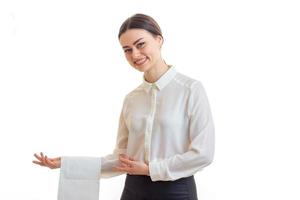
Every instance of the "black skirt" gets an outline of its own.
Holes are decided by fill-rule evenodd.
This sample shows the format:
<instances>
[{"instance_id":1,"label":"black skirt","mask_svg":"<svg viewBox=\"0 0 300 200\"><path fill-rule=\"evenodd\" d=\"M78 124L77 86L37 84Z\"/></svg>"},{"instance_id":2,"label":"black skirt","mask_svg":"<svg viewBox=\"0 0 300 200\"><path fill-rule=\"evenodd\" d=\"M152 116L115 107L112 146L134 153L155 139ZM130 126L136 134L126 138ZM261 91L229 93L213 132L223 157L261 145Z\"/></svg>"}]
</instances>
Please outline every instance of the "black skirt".
<instances>
[{"instance_id":1,"label":"black skirt","mask_svg":"<svg viewBox=\"0 0 300 200\"><path fill-rule=\"evenodd\" d=\"M176 181L152 181L150 176L137 175L131 175L127 174L124 188L122 193L121 200L197 200L197 191L194 176L187 177L175 180Z\"/></svg>"}]
</instances>

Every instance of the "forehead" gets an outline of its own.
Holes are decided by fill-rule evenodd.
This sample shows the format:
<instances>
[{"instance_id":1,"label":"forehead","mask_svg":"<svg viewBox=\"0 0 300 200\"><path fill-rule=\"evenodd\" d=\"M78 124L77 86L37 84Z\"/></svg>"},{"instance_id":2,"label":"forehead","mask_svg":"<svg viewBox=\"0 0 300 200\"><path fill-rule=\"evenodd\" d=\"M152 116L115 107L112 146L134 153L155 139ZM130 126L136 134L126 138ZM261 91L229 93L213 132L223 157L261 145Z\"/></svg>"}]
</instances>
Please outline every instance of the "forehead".
<instances>
[{"instance_id":1,"label":"forehead","mask_svg":"<svg viewBox=\"0 0 300 200\"><path fill-rule=\"evenodd\" d=\"M149 32L143 29L128 29L127 31L123 33L120 37L120 41L121 45L131 45L137 40L141 38L149 39L149 38L153 37Z\"/></svg>"}]
</instances>

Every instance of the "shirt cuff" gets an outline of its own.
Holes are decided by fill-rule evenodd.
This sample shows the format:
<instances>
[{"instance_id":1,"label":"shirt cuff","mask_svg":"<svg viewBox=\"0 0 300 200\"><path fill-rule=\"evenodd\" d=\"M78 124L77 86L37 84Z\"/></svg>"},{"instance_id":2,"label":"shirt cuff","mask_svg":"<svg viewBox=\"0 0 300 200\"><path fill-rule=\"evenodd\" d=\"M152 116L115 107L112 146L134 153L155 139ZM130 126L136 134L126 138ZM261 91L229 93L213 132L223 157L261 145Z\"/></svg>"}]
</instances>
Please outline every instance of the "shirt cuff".
<instances>
[{"instance_id":1,"label":"shirt cuff","mask_svg":"<svg viewBox=\"0 0 300 200\"><path fill-rule=\"evenodd\" d=\"M165 164L163 161L150 161L149 164L149 172L151 180L154 181L164 180L165 178L166 172L165 174L166 169Z\"/></svg>"},{"instance_id":2,"label":"shirt cuff","mask_svg":"<svg viewBox=\"0 0 300 200\"><path fill-rule=\"evenodd\" d=\"M93 157L61 157L61 163L60 174L58 192L58 200L83 200L81 199L90 200L99 200L99 189L100 183L99 183L101 172L101 158Z\"/></svg>"}]
</instances>

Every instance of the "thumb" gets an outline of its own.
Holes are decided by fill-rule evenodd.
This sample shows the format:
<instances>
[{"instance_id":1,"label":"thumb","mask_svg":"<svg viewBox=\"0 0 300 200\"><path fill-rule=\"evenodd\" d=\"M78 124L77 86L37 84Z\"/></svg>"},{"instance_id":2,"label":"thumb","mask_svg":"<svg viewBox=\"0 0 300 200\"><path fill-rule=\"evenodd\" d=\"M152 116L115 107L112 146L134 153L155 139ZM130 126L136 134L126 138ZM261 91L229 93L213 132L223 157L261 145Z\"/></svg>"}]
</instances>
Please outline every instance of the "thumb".
<instances>
[{"instance_id":1,"label":"thumb","mask_svg":"<svg viewBox=\"0 0 300 200\"><path fill-rule=\"evenodd\" d=\"M119 154L120 157L133 161L135 161L133 158L128 156L129 155L123 154Z\"/></svg>"},{"instance_id":2,"label":"thumb","mask_svg":"<svg viewBox=\"0 0 300 200\"><path fill-rule=\"evenodd\" d=\"M135 160L131 157L128 157L129 160L133 161Z\"/></svg>"},{"instance_id":3,"label":"thumb","mask_svg":"<svg viewBox=\"0 0 300 200\"><path fill-rule=\"evenodd\" d=\"M128 159L129 157L125 154L119 154L119 158L120 157Z\"/></svg>"}]
</instances>

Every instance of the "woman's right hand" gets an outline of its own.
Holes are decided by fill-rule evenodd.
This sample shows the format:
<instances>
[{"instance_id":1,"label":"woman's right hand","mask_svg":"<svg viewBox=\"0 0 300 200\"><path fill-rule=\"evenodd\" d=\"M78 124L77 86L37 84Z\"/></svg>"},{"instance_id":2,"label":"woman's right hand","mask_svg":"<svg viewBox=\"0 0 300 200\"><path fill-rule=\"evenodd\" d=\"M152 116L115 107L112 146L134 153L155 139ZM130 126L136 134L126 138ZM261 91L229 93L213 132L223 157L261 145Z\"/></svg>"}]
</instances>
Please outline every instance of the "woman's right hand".
<instances>
[{"instance_id":1,"label":"woman's right hand","mask_svg":"<svg viewBox=\"0 0 300 200\"><path fill-rule=\"evenodd\" d=\"M40 155L39 155L35 153L34 155L37 160L33 160L32 162L41 166L48 167L51 169L53 169L60 168L61 164L61 157L51 158L49 158L41 152L40 151Z\"/></svg>"}]
</instances>

